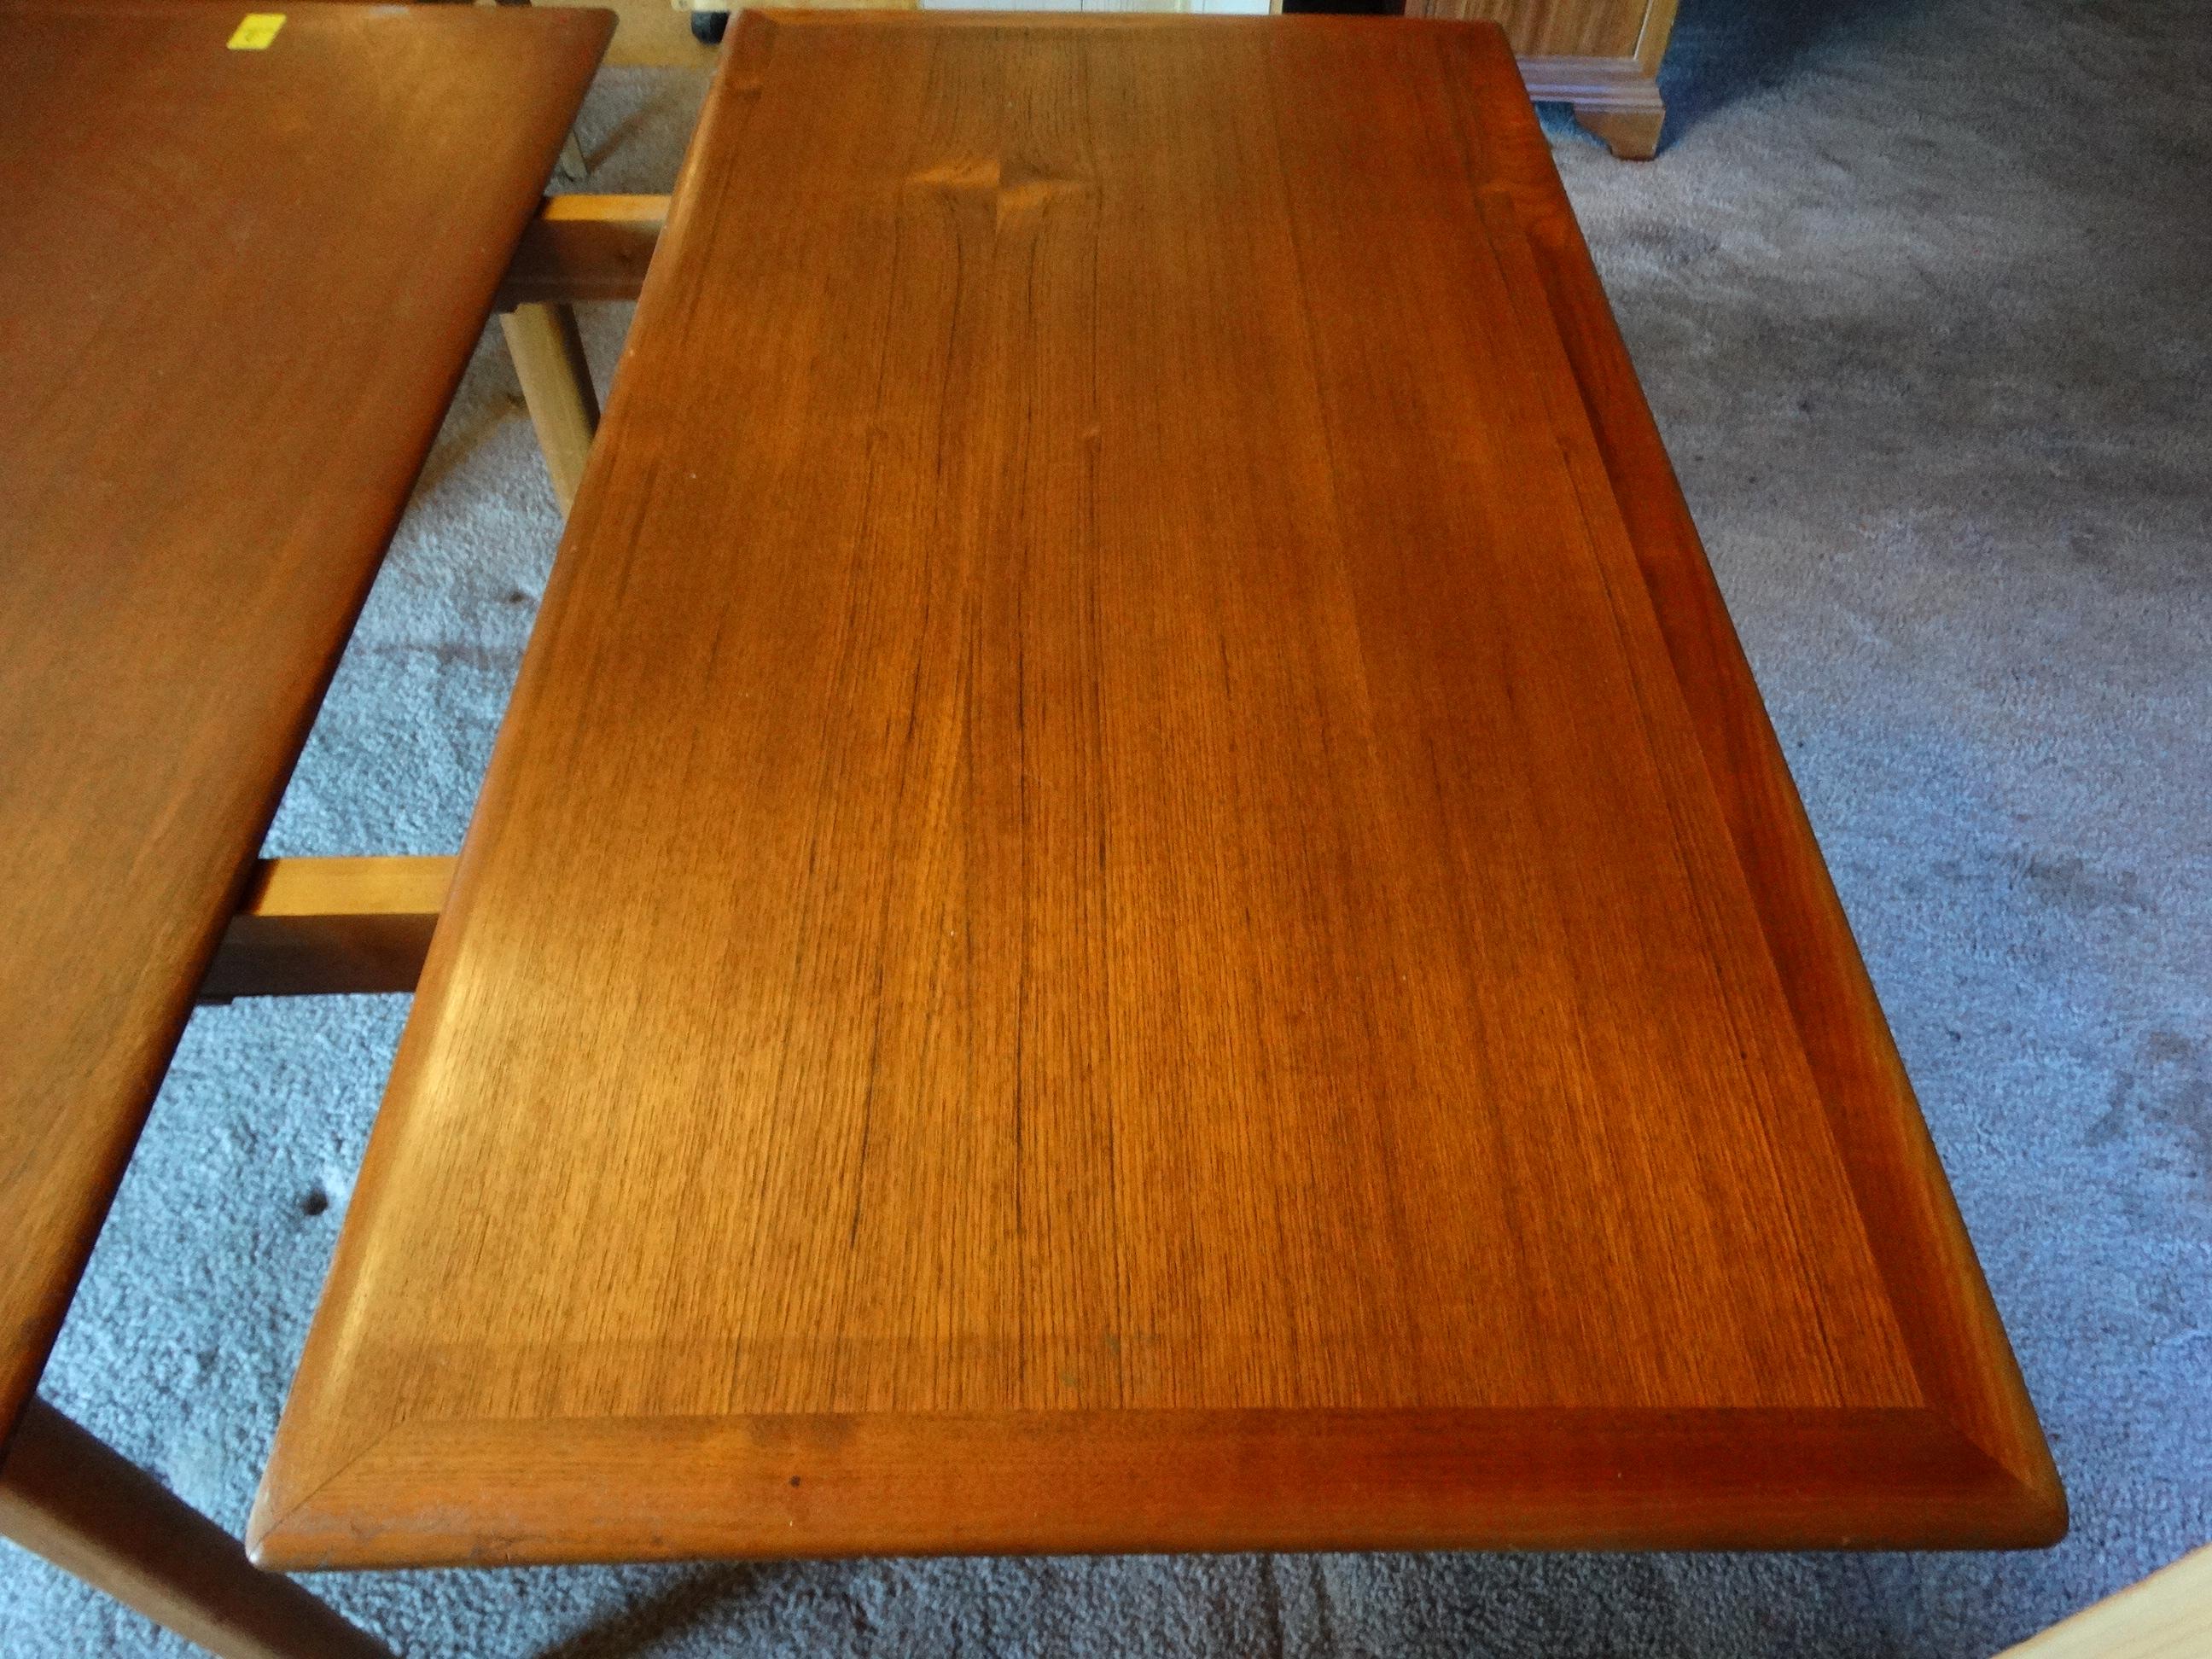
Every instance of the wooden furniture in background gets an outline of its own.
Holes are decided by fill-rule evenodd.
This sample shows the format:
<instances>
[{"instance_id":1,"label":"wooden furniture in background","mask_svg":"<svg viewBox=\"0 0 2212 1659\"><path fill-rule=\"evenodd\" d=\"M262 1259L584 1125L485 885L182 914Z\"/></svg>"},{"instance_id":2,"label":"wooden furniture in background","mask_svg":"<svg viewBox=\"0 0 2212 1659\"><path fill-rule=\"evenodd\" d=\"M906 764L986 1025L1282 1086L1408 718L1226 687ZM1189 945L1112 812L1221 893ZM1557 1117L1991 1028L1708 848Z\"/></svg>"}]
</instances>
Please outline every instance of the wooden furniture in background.
<instances>
[{"instance_id":1,"label":"wooden furniture in background","mask_svg":"<svg viewBox=\"0 0 2212 1659\"><path fill-rule=\"evenodd\" d=\"M899 1552L1583 1546L2025 1546L2063 1529L2063 1499L1994 1310L1502 37L1488 26L1321 18L1201 21L748 13L726 47L436 936L252 1524L260 1559L302 1567Z\"/></svg>"},{"instance_id":2,"label":"wooden furniture in background","mask_svg":"<svg viewBox=\"0 0 2212 1659\"><path fill-rule=\"evenodd\" d=\"M2208 1546L2006 1651L2002 1659L2200 1659L2212 1652L2212 1547Z\"/></svg>"},{"instance_id":3,"label":"wooden furniture in background","mask_svg":"<svg viewBox=\"0 0 2212 1659\"><path fill-rule=\"evenodd\" d=\"M1656 77L1673 27L1678 0L1404 0L1404 15L1418 19L1494 21L1506 31L1532 99L1569 103L1581 123L1623 159L1647 160L1656 155L1665 113ZM1223 9L1281 10L1281 0L1249 7L1241 0L1041 0L1045 9L1066 11L1196 12ZM720 11L729 0L689 0L698 12ZM660 0L629 0L641 9L657 6ZM654 61L679 61L681 49ZM890 0L894 5L911 6L915 0ZM842 6L848 0L822 0L827 5ZM1024 0L1021 9L1028 10L1040 0Z\"/></svg>"},{"instance_id":4,"label":"wooden furniture in background","mask_svg":"<svg viewBox=\"0 0 2212 1659\"><path fill-rule=\"evenodd\" d=\"M1408 17L1489 20L1501 24L1515 50L1531 98L1569 103L1581 123L1623 159L1649 160L1657 153L1665 113L1656 77L1673 27L1678 0L1406 0Z\"/></svg>"},{"instance_id":5,"label":"wooden furniture in background","mask_svg":"<svg viewBox=\"0 0 2212 1659\"><path fill-rule=\"evenodd\" d=\"M612 26L606 13L295 4L258 49L232 46L240 9L104 2L0 7L0 175L9 179L9 249L0 282L0 843L16 872L0 907L0 1437L19 1426L92 1243L334 664ZM0 1530L67 1565L133 1549L104 1520L143 1495L88 1438L47 1423L35 1455L42 1471L72 1464L88 1507L47 1504L21 1484L27 1447L11 1444L0 1473ZM227 1597L254 1582L236 1547ZM282 1622L292 1595L271 1580L265 1590ZM173 1607L200 1595L194 1567Z\"/></svg>"},{"instance_id":6,"label":"wooden furniture in background","mask_svg":"<svg viewBox=\"0 0 2212 1659\"><path fill-rule=\"evenodd\" d=\"M690 12L672 7L669 0L610 0L620 21L605 61L609 67L629 65L712 69L717 47L696 38L690 25ZM536 4L555 6L592 3L592 0L532 0Z\"/></svg>"}]
</instances>

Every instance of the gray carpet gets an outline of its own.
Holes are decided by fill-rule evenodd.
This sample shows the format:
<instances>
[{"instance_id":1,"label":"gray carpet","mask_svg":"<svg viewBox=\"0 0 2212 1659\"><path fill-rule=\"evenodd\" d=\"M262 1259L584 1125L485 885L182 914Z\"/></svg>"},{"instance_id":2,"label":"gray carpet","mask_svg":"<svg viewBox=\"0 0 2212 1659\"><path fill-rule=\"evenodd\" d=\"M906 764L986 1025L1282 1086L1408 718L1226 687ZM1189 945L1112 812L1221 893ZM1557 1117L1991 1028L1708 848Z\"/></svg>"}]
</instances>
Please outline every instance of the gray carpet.
<instances>
[{"instance_id":1,"label":"gray carpet","mask_svg":"<svg viewBox=\"0 0 2212 1659\"><path fill-rule=\"evenodd\" d=\"M1892 1018L2072 1493L2074 1534L2052 1553L1917 1557L1394 1557L883 1563L385 1576L319 1580L328 1596L410 1655L888 1653L1987 1654L2212 1537L2212 348L2209 38L2193 0L1894 0L1894 3L1688 0L1669 71L1677 117L1660 161L1633 169L1557 125L1553 140ZM47 1395L228 1525L241 1525L404 1012L398 999L210 1010L194 1019L47 1377ZM504 357L479 353L271 837L278 852L431 851L457 844L558 528ZM9 1656L179 1651L145 1625L21 1554L0 1550L0 1650ZM602 189L665 186L700 89L696 76L634 70L605 76L584 125ZM603 366L625 319L592 319Z\"/></svg>"}]
</instances>

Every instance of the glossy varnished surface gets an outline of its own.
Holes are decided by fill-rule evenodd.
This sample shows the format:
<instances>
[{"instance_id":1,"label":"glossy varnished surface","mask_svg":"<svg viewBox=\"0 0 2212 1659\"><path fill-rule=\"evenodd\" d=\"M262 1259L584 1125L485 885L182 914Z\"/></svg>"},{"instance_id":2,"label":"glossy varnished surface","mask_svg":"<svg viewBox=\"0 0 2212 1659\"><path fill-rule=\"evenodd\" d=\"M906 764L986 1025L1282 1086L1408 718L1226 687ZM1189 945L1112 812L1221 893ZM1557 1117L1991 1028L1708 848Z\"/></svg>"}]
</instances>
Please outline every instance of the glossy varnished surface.
<instances>
[{"instance_id":1,"label":"glossy varnished surface","mask_svg":"<svg viewBox=\"0 0 2212 1659\"><path fill-rule=\"evenodd\" d=\"M2051 1536L2063 1508L2008 1352L1501 38L1485 27L1389 22L769 19L743 21L696 143L430 960L255 1521L263 1557L286 1565L969 1549L2022 1542Z\"/></svg>"},{"instance_id":2,"label":"glossy varnished surface","mask_svg":"<svg viewBox=\"0 0 2212 1659\"><path fill-rule=\"evenodd\" d=\"M32 1387L199 981L343 640L611 25L608 14L295 5L266 50L226 48L245 7L0 5L0 178L6 179L6 253L0 259L0 844L12 876L0 896L0 1434Z\"/></svg>"}]
</instances>

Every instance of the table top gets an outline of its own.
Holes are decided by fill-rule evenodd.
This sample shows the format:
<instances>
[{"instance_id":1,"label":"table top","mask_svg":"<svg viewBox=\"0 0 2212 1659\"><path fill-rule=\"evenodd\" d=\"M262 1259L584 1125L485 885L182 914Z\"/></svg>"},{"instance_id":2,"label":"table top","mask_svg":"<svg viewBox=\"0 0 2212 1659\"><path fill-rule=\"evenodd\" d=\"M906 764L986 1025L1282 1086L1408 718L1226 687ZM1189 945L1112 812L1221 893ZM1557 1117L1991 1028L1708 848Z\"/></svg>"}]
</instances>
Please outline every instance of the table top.
<instances>
[{"instance_id":1,"label":"table top","mask_svg":"<svg viewBox=\"0 0 2212 1659\"><path fill-rule=\"evenodd\" d=\"M2026 1544L2057 1535L2064 1504L2006 1342L1502 38L1488 26L1364 21L747 15L726 48L464 851L255 1516L259 1558L283 1567L785 1554L1573 1545Z\"/></svg>"},{"instance_id":2,"label":"table top","mask_svg":"<svg viewBox=\"0 0 2212 1659\"><path fill-rule=\"evenodd\" d=\"M265 46L231 48L245 6L0 4L0 176L8 179L8 251L0 276L0 837L13 872L0 902L0 1435L33 1388L218 938L388 538L612 27L611 14L292 4Z\"/></svg>"}]
</instances>

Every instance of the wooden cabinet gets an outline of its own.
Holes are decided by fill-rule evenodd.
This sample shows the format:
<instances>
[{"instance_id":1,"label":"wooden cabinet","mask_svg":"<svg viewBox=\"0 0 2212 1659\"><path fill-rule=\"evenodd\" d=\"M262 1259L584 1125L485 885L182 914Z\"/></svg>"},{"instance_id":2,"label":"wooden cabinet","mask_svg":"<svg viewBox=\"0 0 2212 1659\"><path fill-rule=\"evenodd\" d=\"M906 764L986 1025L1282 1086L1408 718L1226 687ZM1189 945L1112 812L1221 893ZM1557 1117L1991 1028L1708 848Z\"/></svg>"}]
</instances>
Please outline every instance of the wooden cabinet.
<instances>
[{"instance_id":1,"label":"wooden cabinet","mask_svg":"<svg viewBox=\"0 0 2212 1659\"><path fill-rule=\"evenodd\" d=\"M1581 123L1625 159L1646 160L1656 155L1665 113L1656 77L1674 21L1677 0L1403 0L1406 16L1498 21L1504 29L1533 98L1569 103ZM855 3L885 9L1074 11L1155 11L1220 14L1265 14L1285 10L1285 0L775 0L785 7L840 9ZM726 17L732 0L675 0L678 7ZM1365 9L1323 3L1290 9ZM698 38L719 41L720 31L710 26Z\"/></svg>"},{"instance_id":2,"label":"wooden cabinet","mask_svg":"<svg viewBox=\"0 0 2212 1659\"><path fill-rule=\"evenodd\" d=\"M1570 103L1580 122L1603 140L1617 156L1646 160L1656 155L1665 112L1655 78L1674 23L1677 0L1406 0L1407 16L1493 20L1504 27L1533 98Z\"/></svg>"}]
</instances>

